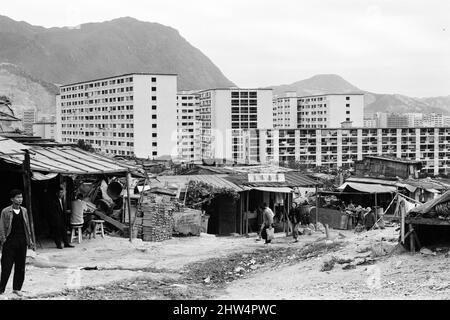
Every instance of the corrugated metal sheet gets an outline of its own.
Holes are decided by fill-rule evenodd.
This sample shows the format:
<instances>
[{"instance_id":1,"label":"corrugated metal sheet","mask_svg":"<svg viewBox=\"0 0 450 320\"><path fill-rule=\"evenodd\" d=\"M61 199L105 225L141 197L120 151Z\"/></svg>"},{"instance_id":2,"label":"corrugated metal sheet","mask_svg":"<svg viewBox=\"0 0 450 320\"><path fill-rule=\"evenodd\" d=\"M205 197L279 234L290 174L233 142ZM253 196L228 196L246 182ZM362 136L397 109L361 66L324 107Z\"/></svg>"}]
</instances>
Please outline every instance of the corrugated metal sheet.
<instances>
[{"instance_id":1,"label":"corrugated metal sheet","mask_svg":"<svg viewBox=\"0 0 450 320\"><path fill-rule=\"evenodd\" d=\"M65 146L63 147L48 147L26 146L9 139L4 138L0 140L0 159L8 163L16 165L22 165L24 158L24 154L11 154L14 153L19 153L26 149L30 150L30 165L32 171L48 173L75 174L94 174L111 173L126 172L129 170L136 170L136 167L126 165L114 160L92 153L87 152L78 148Z\"/></svg>"},{"instance_id":2,"label":"corrugated metal sheet","mask_svg":"<svg viewBox=\"0 0 450 320\"><path fill-rule=\"evenodd\" d=\"M231 189L237 192L245 191L247 189L239 186L225 179L226 175L178 175L174 176L158 176L157 178L160 182L162 184L174 185L181 188L185 188L189 181L196 181L203 182L218 188L226 188ZM158 184L156 183L152 181L152 184Z\"/></svg>"}]
</instances>

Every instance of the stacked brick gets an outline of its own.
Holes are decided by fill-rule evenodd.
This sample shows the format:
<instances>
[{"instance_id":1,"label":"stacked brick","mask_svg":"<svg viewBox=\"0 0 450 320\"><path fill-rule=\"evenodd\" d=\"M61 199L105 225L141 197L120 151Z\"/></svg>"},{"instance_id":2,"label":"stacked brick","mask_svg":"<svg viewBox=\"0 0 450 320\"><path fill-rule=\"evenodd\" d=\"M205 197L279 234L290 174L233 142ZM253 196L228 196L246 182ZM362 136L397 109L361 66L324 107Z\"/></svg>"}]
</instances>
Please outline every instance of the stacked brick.
<instances>
[{"instance_id":1,"label":"stacked brick","mask_svg":"<svg viewBox=\"0 0 450 320\"><path fill-rule=\"evenodd\" d=\"M156 197L153 195L145 197L138 209L136 222L134 226L137 238L140 238L144 241L150 241L155 242L167 240L172 238L173 228L174 225L173 212L176 208L175 202L171 200L171 198L167 196L162 196Z\"/></svg>"}]
</instances>

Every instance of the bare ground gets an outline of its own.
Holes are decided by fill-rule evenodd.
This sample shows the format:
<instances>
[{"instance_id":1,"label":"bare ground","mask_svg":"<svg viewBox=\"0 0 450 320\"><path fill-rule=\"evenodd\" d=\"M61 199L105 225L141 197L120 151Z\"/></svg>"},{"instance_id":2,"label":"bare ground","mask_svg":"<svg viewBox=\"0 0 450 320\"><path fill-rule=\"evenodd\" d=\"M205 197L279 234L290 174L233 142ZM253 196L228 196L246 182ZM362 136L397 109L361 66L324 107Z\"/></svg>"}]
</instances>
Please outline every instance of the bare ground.
<instances>
[{"instance_id":1,"label":"bare ground","mask_svg":"<svg viewBox=\"0 0 450 320\"><path fill-rule=\"evenodd\" d=\"M420 299L448 299L450 295L450 272L448 268L448 248L434 255L410 254L397 247L398 232L392 226L383 230L375 230L358 234L351 231L331 231L330 239L326 240L323 233L316 232L308 236L301 236L299 243L293 243L292 238L278 233L273 244L267 247L253 237L217 237L203 234L199 237L177 238L160 243L148 243L135 240L132 244L126 239L110 237L84 241L73 249L56 250L49 244L35 255L28 258L27 272L24 287L25 299L175 299L263 299ZM13 294L8 294L2 298L17 299Z\"/></svg>"}]
</instances>

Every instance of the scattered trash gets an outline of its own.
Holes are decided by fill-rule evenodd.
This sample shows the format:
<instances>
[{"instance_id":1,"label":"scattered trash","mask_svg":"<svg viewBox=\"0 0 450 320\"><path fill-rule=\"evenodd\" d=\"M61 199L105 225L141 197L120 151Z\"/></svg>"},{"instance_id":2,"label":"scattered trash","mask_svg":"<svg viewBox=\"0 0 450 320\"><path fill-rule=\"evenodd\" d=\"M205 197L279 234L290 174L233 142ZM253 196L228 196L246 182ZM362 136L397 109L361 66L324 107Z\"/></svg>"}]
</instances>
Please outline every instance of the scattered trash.
<instances>
[{"instance_id":1,"label":"scattered trash","mask_svg":"<svg viewBox=\"0 0 450 320\"><path fill-rule=\"evenodd\" d=\"M427 248L424 247L420 249L420 253L424 255L436 255L436 253Z\"/></svg>"},{"instance_id":2,"label":"scattered trash","mask_svg":"<svg viewBox=\"0 0 450 320\"><path fill-rule=\"evenodd\" d=\"M397 268L399 268L403 261L398 261L395 266Z\"/></svg>"},{"instance_id":3,"label":"scattered trash","mask_svg":"<svg viewBox=\"0 0 450 320\"><path fill-rule=\"evenodd\" d=\"M256 262L256 260L252 259L250 260L250 264L255 264Z\"/></svg>"},{"instance_id":4,"label":"scattered trash","mask_svg":"<svg viewBox=\"0 0 450 320\"><path fill-rule=\"evenodd\" d=\"M356 269L356 266L352 264L349 264L345 266L341 269L345 270Z\"/></svg>"},{"instance_id":5,"label":"scattered trash","mask_svg":"<svg viewBox=\"0 0 450 320\"><path fill-rule=\"evenodd\" d=\"M211 279L209 276L205 279L204 280L205 283L210 283Z\"/></svg>"},{"instance_id":6,"label":"scattered trash","mask_svg":"<svg viewBox=\"0 0 450 320\"><path fill-rule=\"evenodd\" d=\"M259 267L257 265L253 265L249 267L253 270L255 270Z\"/></svg>"},{"instance_id":7,"label":"scattered trash","mask_svg":"<svg viewBox=\"0 0 450 320\"><path fill-rule=\"evenodd\" d=\"M82 270L98 270L98 267L96 266L94 267L84 267L80 269Z\"/></svg>"},{"instance_id":8,"label":"scattered trash","mask_svg":"<svg viewBox=\"0 0 450 320\"><path fill-rule=\"evenodd\" d=\"M328 245L333 244L333 241L331 240L326 240L325 243L326 244Z\"/></svg>"},{"instance_id":9,"label":"scattered trash","mask_svg":"<svg viewBox=\"0 0 450 320\"><path fill-rule=\"evenodd\" d=\"M320 271L324 272L325 271L329 271L333 269L336 262L337 261L336 258L332 257L329 261L325 261Z\"/></svg>"},{"instance_id":10,"label":"scattered trash","mask_svg":"<svg viewBox=\"0 0 450 320\"><path fill-rule=\"evenodd\" d=\"M340 232L339 231L338 237L341 239L346 238L346 236Z\"/></svg>"}]
</instances>

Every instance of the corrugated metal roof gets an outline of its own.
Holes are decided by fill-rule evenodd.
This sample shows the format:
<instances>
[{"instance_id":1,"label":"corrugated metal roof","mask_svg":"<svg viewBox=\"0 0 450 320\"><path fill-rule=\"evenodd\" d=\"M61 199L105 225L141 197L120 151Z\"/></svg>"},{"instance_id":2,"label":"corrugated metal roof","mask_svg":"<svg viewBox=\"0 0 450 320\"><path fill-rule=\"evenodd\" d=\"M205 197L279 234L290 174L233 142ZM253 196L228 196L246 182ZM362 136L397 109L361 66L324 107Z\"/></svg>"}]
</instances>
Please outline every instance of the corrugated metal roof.
<instances>
[{"instance_id":1,"label":"corrugated metal roof","mask_svg":"<svg viewBox=\"0 0 450 320\"><path fill-rule=\"evenodd\" d=\"M231 189L237 192L248 190L247 189L239 186L230 181L225 179L226 175L175 175L173 176L158 176L157 179L163 184L175 185L184 189L189 182L190 181L196 181L203 182L218 188L226 188Z\"/></svg>"},{"instance_id":2,"label":"corrugated metal roof","mask_svg":"<svg viewBox=\"0 0 450 320\"><path fill-rule=\"evenodd\" d=\"M30 166L32 171L50 173L73 174L94 174L111 173L126 172L129 170L136 170L136 167L130 166L97 154L87 152L78 148L68 146L56 147L26 146L9 139L4 138L0 140L0 159L8 163L16 165L22 165L24 158L23 150L27 148L30 152Z\"/></svg>"}]
</instances>

